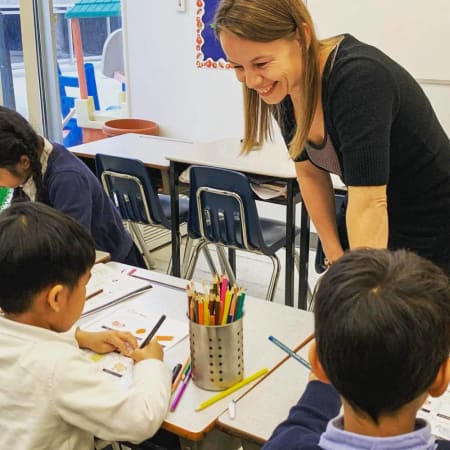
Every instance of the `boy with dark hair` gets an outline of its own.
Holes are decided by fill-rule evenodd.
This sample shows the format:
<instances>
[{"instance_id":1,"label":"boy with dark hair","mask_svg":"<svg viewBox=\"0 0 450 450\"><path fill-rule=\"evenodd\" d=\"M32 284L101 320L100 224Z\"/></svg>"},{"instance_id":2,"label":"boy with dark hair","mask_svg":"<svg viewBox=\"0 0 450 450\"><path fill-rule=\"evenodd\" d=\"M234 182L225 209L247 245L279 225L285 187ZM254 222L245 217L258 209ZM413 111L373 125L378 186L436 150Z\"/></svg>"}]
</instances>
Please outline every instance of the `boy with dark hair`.
<instances>
[{"instance_id":1,"label":"boy with dark hair","mask_svg":"<svg viewBox=\"0 0 450 450\"><path fill-rule=\"evenodd\" d=\"M419 450L450 449L449 441L436 442L426 421L415 417L428 395L439 396L446 391L450 378L450 289L448 277L434 264L410 252L366 249L351 251L333 264L323 278L317 293L315 307L315 340L310 349L310 360L314 374L298 404L292 408L287 419L275 429L264 450L314 449L333 450L347 449ZM344 415L337 417L341 406L341 396Z\"/></svg>"},{"instance_id":2,"label":"boy with dark hair","mask_svg":"<svg viewBox=\"0 0 450 450\"><path fill-rule=\"evenodd\" d=\"M92 333L75 329L74 324L79 318L85 302L86 286L95 257L94 244L87 232L75 220L41 203L24 202L15 204L0 214L0 307L3 313L0 321L0 447L21 449L86 450L94 448L94 435L105 440L140 442L156 433L167 413L170 397L171 376L169 368L162 363L163 349L155 340L140 350L132 334L114 331ZM126 391L119 389L115 381L82 355L80 347L103 353L119 350L136 361L131 388Z\"/></svg>"}]
</instances>

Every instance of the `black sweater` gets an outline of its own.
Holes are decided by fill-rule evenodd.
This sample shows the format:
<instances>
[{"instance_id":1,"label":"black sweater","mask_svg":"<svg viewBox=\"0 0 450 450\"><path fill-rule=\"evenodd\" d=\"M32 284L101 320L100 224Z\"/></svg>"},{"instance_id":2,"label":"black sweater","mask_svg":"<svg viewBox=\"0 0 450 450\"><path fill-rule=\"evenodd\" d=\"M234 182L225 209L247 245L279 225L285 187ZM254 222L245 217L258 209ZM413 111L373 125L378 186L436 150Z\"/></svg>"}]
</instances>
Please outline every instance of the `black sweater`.
<instances>
[{"instance_id":1,"label":"black sweater","mask_svg":"<svg viewBox=\"0 0 450 450\"><path fill-rule=\"evenodd\" d=\"M360 42L350 35L345 35L338 48L336 55L332 52L325 66L322 85L322 98L326 132L333 143L340 166L344 183L348 186L362 186L387 185L390 248L410 248L427 257L450 246L450 142L434 113L431 104L419 85L407 71L376 48ZM282 103L283 119L280 124L287 143L295 132L295 122L291 100L289 96ZM304 151L298 160L308 159Z\"/></svg>"}]
</instances>

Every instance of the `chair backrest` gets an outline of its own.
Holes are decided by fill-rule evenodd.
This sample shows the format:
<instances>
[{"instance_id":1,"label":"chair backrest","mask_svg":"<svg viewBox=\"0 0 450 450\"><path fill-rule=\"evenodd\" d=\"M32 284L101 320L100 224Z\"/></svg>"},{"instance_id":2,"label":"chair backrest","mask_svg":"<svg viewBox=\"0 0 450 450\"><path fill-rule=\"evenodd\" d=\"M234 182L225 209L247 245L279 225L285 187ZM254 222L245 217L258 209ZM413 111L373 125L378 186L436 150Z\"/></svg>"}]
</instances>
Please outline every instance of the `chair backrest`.
<instances>
[{"instance_id":1,"label":"chair backrest","mask_svg":"<svg viewBox=\"0 0 450 450\"><path fill-rule=\"evenodd\" d=\"M170 228L170 223L164 214L156 191L145 166L140 160L120 157L102 154L97 154L95 159L97 175L101 180L103 187L119 210L123 220L129 220L135 222L151 225L162 225L167 228Z\"/></svg>"},{"instance_id":2,"label":"chair backrest","mask_svg":"<svg viewBox=\"0 0 450 450\"><path fill-rule=\"evenodd\" d=\"M264 246L258 214L253 194L247 177L241 173L230 170L204 166L192 166L190 170L190 197L188 231L190 237L197 238L202 237L210 242L245 249L260 249Z\"/></svg>"}]
</instances>

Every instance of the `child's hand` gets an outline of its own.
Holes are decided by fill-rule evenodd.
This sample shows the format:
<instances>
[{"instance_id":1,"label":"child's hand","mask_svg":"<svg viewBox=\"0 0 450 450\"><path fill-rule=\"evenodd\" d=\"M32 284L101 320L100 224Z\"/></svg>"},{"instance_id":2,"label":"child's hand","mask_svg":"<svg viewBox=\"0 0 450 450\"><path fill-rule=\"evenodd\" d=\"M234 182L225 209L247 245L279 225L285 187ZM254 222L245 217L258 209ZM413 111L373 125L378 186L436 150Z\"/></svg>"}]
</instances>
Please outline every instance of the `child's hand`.
<instances>
[{"instance_id":1,"label":"child's hand","mask_svg":"<svg viewBox=\"0 0 450 450\"><path fill-rule=\"evenodd\" d=\"M102 354L118 350L117 351L126 356L130 356L130 352L137 348L137 340L131 333L112 330L97 332L88 332L77 329L76 338L81 348L87 348L97 353Z\"/></svg>"},{"instance_id":2,"label":"child's hand","mask_svg":"<svg viewBox=\"0 0 450 450\"><path fill-rule=\"evenodd\" d=\"M157 359L161 361L163 360L163 347L158 343L156 339L154 339L148 344L142 348L137 348L131 352L129 356L136 362L146 359Z\"/></svg>"}]
</instances>

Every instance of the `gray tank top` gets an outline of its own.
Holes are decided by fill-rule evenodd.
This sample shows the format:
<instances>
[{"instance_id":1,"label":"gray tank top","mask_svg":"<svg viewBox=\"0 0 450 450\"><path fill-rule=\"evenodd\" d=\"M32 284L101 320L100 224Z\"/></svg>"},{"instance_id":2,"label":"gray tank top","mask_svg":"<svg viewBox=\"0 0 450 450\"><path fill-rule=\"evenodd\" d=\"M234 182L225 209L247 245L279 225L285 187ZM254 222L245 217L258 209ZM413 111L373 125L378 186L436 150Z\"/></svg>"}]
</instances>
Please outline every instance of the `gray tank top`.
<instances>
[{"instance_id":1,"label":"gray tank top","mask_svg":"<svg viewBox=\"0 0 450 450\"><path fill-rule=\"evenodd\" d=\"M335 148L331 139L325 129L325 142L319 147L307 142L305 145L305 150L307 153L310 160L317 166L327 171L342 177L342 172ZM340 43L342 39L337 44L332 57L329 71L331 71L333 67Z\"/></svg>"}]
</instances>

